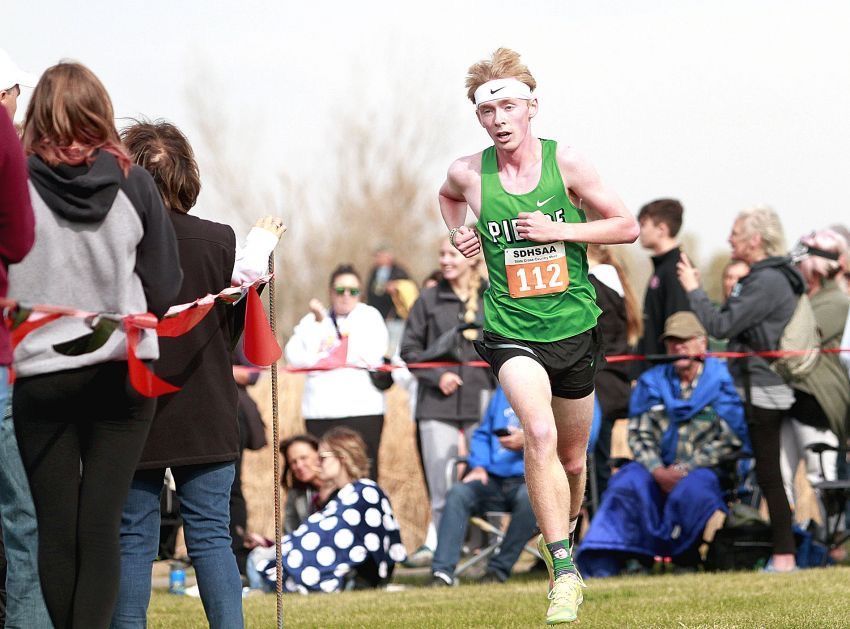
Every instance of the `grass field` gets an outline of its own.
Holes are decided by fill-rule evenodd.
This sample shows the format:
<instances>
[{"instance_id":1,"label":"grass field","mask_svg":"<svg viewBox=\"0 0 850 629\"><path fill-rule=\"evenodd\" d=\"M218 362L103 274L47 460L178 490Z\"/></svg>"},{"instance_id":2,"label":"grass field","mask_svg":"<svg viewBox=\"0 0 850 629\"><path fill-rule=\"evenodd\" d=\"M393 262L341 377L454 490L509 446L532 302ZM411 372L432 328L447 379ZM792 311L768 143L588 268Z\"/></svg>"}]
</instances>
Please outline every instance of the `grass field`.
<instances>
[{"instance_id":1,"label":"grass field","mask_svg":"<svg viewBox=\"0 0 850 629\"><path fill-rule=\"evenodd\" d=\"M803 571L788 575L736 573L624 577L590 582L579 617L581 626L604 627L746 628L753 627L850 627L850 567ZM544 576L520 574L504 585L464 585L454 588L431 589L409 585L401 592L354 592L330 595L284 596L285 627L399 627L420 628L465 627L543 627L546 607ZM156 592L150 608L150 627L184 629L206 626L200 600ZM265 595L245 599L246 624L250 628L275 628L275 595Z\"/></svg>"}]
</instances>

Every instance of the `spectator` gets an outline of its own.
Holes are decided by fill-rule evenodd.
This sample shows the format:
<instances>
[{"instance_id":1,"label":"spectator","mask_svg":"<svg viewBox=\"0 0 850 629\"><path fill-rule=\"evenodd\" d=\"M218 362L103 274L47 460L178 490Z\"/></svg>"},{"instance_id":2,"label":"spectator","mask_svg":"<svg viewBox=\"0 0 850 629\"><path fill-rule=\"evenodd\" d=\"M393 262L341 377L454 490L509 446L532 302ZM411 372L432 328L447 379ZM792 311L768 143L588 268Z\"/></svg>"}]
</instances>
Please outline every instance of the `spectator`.
<instances>
[{"instance_id":1,"label":"spectator","mask_svg":"<svg viewBox=\"0 0 850 629\"><path fill-rule=\"evenodd\" d=\"M385 245L380 245L374 252L374 264L369 276L367 292L367 303L378 310L385 321L396 320L400 318L396 311L391 294L387 290L392 281L400 279L408 279L409 275L404 268L396 264L392 251Z\"/></svg>"},{"instance_id":2,"label":"spectator","mask_svg":"<svg viewBox=\"0 0 850 629\"><path fill-rule=\"evenodd\" d=\"M52 321L25 337L15 350L16 379L13 401L16 434L36 509L39 534L39 570L45 601L53 623L57 627L108 627L118 592L120 573L119 533L122 510L153 416L156 401L134 391L129 380L125 331L119 326L98 349L75 356L54 351L54 346L92 333L85 319L68 316ZM45 70L28 105L24 134L36 220L36 244L28 256L10 270L10 295L28 303L55 304L91 312L130 314L148 311L161 317L177 297L182 280L175 234L151 176L133 165L115 130L112 103L102 84L90 70L80 64L64 62ZM135 356L146 362L159 356L155 330L141 330Z\"/></svg>"},{"instance_id":3,"label":"spectator","mask_svg":"<svg viewBox=\"0 0 850 629\"><path fill-rule=\"evenodd\" d=\"M280 445L280 451L284 458L281 483L286 490L286 499L284 513L284 533L290 534L304 522L309 516L323 507L329 496L321 477L321 470L319 454L319 441L310 434L299 434L283 440Z\"/></svg>"},{"instance_id":4,"label":"spectator","mask_svg":"<svg viewBox=\"0 0 850 629\"><path fill-rule=\"evenodd\" d=\"M722 285L724 298L724 302L729 299L735 287L740 281L744 277L749 273L749 267L746 262L739 260L731 259L724 268L722 276Z\"/></svg>"},{"instance_id":5,"label":"spectator","mask_svg":"<svg viewBox=\"0 0 850 629\"><path fill-rule=\"evenodd\" d=\"M6 51L0 49L0 108L4 109L13 125L17 109L17 100L21 92L21 87L33 88L38 78L22 70L15 64Z\"/></svg>"},{"instance_id":6,"label":"spectator","mask_svg":"<svg viewBox=\"0 0 850 629\"><path fill-rule=\"evenodd\" d=\"M582 542L578 560L583 573L589 576L611 576L620 572L628 558L635 558L649 566L655 556L671 556L675 564L693 567L699 562L698 549L706 523L714 511L727 511L721 486L725 463L747 443L747 434L742 404L724 363L714 358L697 358L707 350L706 331L692 312L678 312L668 318L662 338L668 354L682 356L674 362L658 365L641 375L630 401L629 443L636 460L622 467L612 478L599 510Z\"/></svg>"},{"instance_id":7,"label":"spectator","mask_svg":"<svg viewBox=\"0 0 850 629\"><path fill-rule=\"evenodd\" d=\"M406 557L398 530L398 525L386 495L372 480L365 478L369 465L364 441L356 432L348 428L338 426L326 432L320 445L321 479L333 487L334 493L321 511L313 514L290 535L285 536L282 541L284 592L332 592L355 587L378 587L391 577L395 563ZM259 548L252 551L248 561L249 579L253 588L272 591L276 579L275 548Z\"/></svg>"},{"instance_id":8,"label":"spectator","mask_svg":"<svg viewBox=\"0 0 850 629\"><path fill-rule=\"evenodd\" d=\"M382 244L374 251L374 265L370 273L367 289L367 303L377 309L383 317L387 326L389 335L388 346L388 355L394 354L398 346L410 305L415 301L417 294L416 285L409 278L407 271L402 267L396 264L393 253L390 248Z\"/></svg>"},{"instance_id":9,"label":"spectator","mask_svg":"<svg viewBox=\"0 0 850 629\"><path fill-rule=\"evenodd\" d=\"M159 397L156 413L124 507L121 530L121 590L111 625L115 628L144 625L150 599L151 567L157 555L160 525L160 499L166 468L170 468L176 487L188 553L194 567L207 620L212 628L242 627L241 584L229 530L231 492L239 450L237 414L238 394L231 367L231 348L242 332L241 307L218 302L210 313L190 331L178 337L163 339L156 371L159 376L181 388L179 392ZM200 175L191 146L180 130L169 122L136 122L123 131L123 139L134 161L153 175L177 237L183 281L176 303L187 303L235 284L258 279L266 272L268 257L285 229L278 218L262 218L248 236L247 248L237 251L236 237L231 227L188 215L200 191Z\"/></svg>"},{"instance_id":10,"label":"spectator","mask_svg":"<svg viewBox=\"0 0 850 629\"><path fill-rule=\"evenodd\" d=\"M658 340L666 320L672 313L691 309L686 295L676 278L676 265L680 259L681 250L677 238L682 224L683 212L682 204L677 199L658 199L642 207L637 216L640 226L640 245L652 253L653 274L650 278L644 301L644 318L643 335L638 345L638 353L647 355L664 354L664 344ZM652 365L647 362L645 369Z\"/></svg>"},{"instance_id":11,"label":"spectator","mask_svg":"<svg viewBox=\"0 0 850 629\"><path fill-rule=\"evenodd\" d=\"M818 455L806 448L813 443L826 443L835 447L846 440L848 415L850 408L850 382L836 355L824 353L818 357L817 373L805 381L794 383L795 401L782 425L780 459L785 490L790 503L794 504L794 477L801 459L805 460L808 477L811 483L836 479L837 451L826 451L822 453L823 470ZM812 254L800 262L799 267L808 287L808 293L822 340L821 347L825 349L838 348L850 307L850 297L841 291L835 280L841 271L841 262ZM847 245L842 236L831 230L821 230L801 239L801 244L842 256L847 253Z\"/></svg>"},{"instance_id":12,"label":"spectator","mask_svg":"<svg viewBox=\"0 0 850 629\"><path fill-rule=\"evenodd\" d=\"M371 477L376 479L379 469L378 457L384 418L384 394L374 386L367 371L361 367L373 367L381 364L387 350L388 338L387 328L379 312L374 308L360 302L361 287L360 276L351 265L340 265L331 274L329 284L330 308L326 308L317 298L310 301L310 313L301 319L285 348L286 358L291 367L307 369L332 359L335 365L349 365L362 368L338 368L308 373L302 397L302 412L308 433L320 438L330 429L339 426L347 426L357 431L364 438L371 463Z\"/></svg>"},{"instance_id":13,"label":"spectator","mask_svg":"<svg viewBox=\"0 0 850 629\"><path fill-rule=\"evenodd\" d=\"M750 273L741 279L726 304L719 309L713 305L700 285L698 272L684 254L678 266L679 279L687 293L692 308L710 335L718 338L729 338L729 351L755 351L776 350L783 331L790 320L799 297L805 290L805 280L783 255L785 248L782 227L777 214L770 208L759 206L741 212L736 219L729 238L733 258L742 260L750 266ZM784 572L796 569L795 550L790 508L783 488L780 467L780 427L794 400L793 391L762 356L730 360L729 369L745 405L745 411L755 458L757 480L767 502L773 541L773 554L767 566L768 571Z\"/></svg>"},{"instance_id":14,"label":"spectator","mask_svg":"<svg viewBox=\"0 0 850 629\"><path fill-rule=\"evenodd\" d=\"M245 564L249 550L253 547L253 542L246 543L248 513L242 486L242 463L245 450L261 450L266 444L265 426L259 410L246 387L256 384L261 372L246 359L242 346L243 340L241 338L231 356L233 378L236 383L238 399L237 408L237 418L239 430L239 455L235 462L235 472L230 494L230 532L232 540L232 547L240 574L245 576Z\"/></svg>"},{"instance_id":15,"label":"spectator","mask_svg":"<svg viewBox=\"0 0 850 629\"><path fill-rule=\"evenodd\" d=\"M847 316L841 340L841 348L845 350L850 347L850 315ZM850 352L846 351L842 351L839 355L842 363L850 376Z\"/></svg>"},{"instance_id":16,"label":"spectator","mask_svg":"<svg viewBox=\"0 0 850 629\"><path fill-rule=\"evenodd\" d=\"M422 286L423 289L431 288L438 285L442 278L442 274L440 270L435 270L430 273L425 279Z\"/></svg>"},{"instance_id":17,"label":"spectator","mask_svg":"<svg viewBox=\"0 0 850 629\"><path fill-rule=\"evenodd\" d=\"M2 519L2 571L0 575L0 590L3 596L0 618L10 627L51 627L39 581L37 563L38 542L35 510L17 444L11 407L12 390L8 385L12 351L9 334L5 326L0 326L0 412L4 413L0 421L0 515ZM33 86L35 79L18 69L5 52L0 50L0 159L0 298L6 297L8 265L21 261L33 245L35 234L34 218L28 189L26 161L13 122L20 85Z\"/></svg>"},{"instance_id":18,"label":"spectator","mask_svg":"<svg viewBox=\"0 0 850 629\"><path fill-rule=\"evenodd\" d=\"M607 355L629 354L642 334L642 315L637 299L626 274L610 248L604 245L590 244L587 249L590 281L596 292L597 304L602 311L597 323ZM609 463L612 431L615 420L627 416L631 386L629 372L629 363L607 363L596 373L595 380L596 393L602 413L602 418L596 442L594 468L598 494L603 495L611 474Z\"/></svg>"},{"instance_id":19,"label":"spectator","mask_svg":"<svg viewBox=\"0 0 850 629\"><path fill-rule=\"evenodd\" d=\"M438 531L447 493L446 467L449 460L458 456L458 439L468 440L472 427L481 420L482 400L495 385L489 370L461 365L413 371L418 383L416 411L417 442L430 499L432 524ZM435 287L424 290L410 313L401 344L401 357L405 362L446 361L462 363L479 359L472 342L478 339L483 321L481 298L485 287L476 271L476 261L465 257L444 238L439 249L439 260L442 279ZM433 547L423 546L410 557L417 563L427 562L433 552Z\"/></svg>"},{"instance_id":20,"label":"spectator","mask_svg":"<svg viewBox=\"0 0 850 629\"><path fill-rule=\"evenodd\" d=\"M536 522L525 483L523 454L524 436L518 418L509 405L502 388L496 388L484 417L472 436L468 461L469 470L461 482L452 486L446 499L445 509L438 528L438 542L432 566L432 585L451 585L454 581L454 569L459 559L470 516L475 515L482 516L488 511L506 511L511 513L510 523L498 553L491 556L482 582L501 583L506 581L523 548L536 531Z\"/></svg>"},{"instance_id":21,"label":"spectator","mask_svg":"<svg viewBox=\"0 0 850 629\"><path fill-rule=\"evenodd\" d=\"M839 260L842 269L835 278L838 285L844 292L850 294L850 247L847 251ZM850 244L850 228L844 224L833 224L829 229L835 232L843 238L846 243Z\"/></svg>"}]
</instances>

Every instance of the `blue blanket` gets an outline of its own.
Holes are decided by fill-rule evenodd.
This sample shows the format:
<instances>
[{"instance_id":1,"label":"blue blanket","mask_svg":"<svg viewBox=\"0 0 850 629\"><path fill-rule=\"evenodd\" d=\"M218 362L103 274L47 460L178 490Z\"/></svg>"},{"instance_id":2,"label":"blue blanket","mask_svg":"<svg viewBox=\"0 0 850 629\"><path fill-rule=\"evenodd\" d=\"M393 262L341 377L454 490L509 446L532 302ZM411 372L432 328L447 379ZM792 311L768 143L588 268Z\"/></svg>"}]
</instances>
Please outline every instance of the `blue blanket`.
<instances>
[{"instance_id":1,"label":"blue blanket","mask_svg":"<svg viewBox=\"0 0 850 629\"><path fill-rule=\"evenodd\" d=\"M675 558L689 550L699 540L709 518L715 510L727 510L718 478L711 469L697 468L680 481L669 495L664 495L650 473L640 463L630 462L611 478L598 511L587 534L581 542L577 558L582 573L588 576L613 576L622 568L622 560L628 556L648 557L669 556Z\"/></svg>"}]
</instances>

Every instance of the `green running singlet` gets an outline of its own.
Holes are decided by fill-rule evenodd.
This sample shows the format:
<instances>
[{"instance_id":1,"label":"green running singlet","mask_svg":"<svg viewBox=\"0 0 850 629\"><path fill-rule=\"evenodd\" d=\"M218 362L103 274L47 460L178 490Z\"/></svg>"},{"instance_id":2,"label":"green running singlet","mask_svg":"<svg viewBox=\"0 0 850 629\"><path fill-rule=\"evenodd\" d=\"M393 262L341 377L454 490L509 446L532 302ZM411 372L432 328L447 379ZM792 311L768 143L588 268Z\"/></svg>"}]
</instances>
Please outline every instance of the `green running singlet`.
<instances>
[{"instance_id":1,"label":"green running singlet","mask_svg":"<svg viewBox=\"0 0 850 629\"><path fill-rule=\"evenodd\" d=\"M515 232L518 213L541 211L555 221L572 223L586 222L586 214L571 203L556 161L556 141L542 139L542 164L540 180L536 188L527 194L509 194L500 183L495 146L483 150L481 166L481 207L477 228L481 235L482 247L489 274L490 285L484 295L485 329L508 338L537 342L553 342L577 335L594 327L601 311L596 304L595 290L588 279L588 268L585 243L561 242L543 244L519 238Z\"/></svg>"}]
</instances>

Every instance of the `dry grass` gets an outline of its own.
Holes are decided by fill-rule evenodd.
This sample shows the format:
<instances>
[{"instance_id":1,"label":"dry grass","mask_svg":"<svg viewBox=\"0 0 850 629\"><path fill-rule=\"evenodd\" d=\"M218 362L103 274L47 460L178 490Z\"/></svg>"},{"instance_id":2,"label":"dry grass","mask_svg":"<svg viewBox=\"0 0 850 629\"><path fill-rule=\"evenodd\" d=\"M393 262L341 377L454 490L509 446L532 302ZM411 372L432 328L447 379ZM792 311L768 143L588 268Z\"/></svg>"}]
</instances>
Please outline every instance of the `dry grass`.
<instances>
[{"instance_id":1,"label":"dry grass","mask_svg":"<svg viewBox=\"0 0 850 629\"><path fill-rule=\"evenodd\" d=\"M417 547L423 541L430 514L430 509L415 443L414 424L410 418L407 393L394 386L387 392L387 405L380 457L379 483L389 496L400 523L403 541L409 550ZM260 451L246 452L243 465L243 489L249 512L249 530L272 537L274 532L273 473L273 458L271 428L271 378L264 376L250 392L257 402L267 427L268 445ZM279 380L280 439L304 431L304 426L300 411L300 403L304 375L284 373Z\"/></svg>"}]
</instances>

